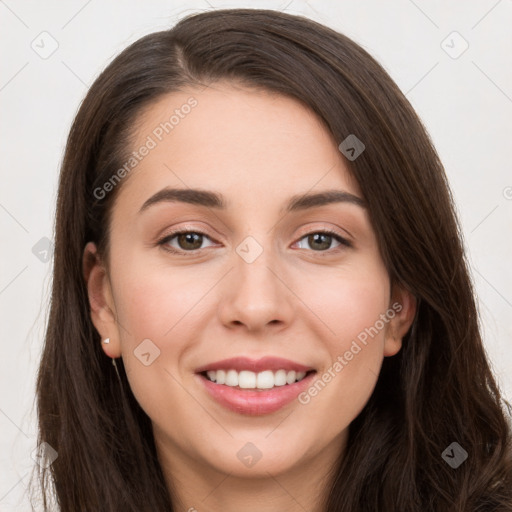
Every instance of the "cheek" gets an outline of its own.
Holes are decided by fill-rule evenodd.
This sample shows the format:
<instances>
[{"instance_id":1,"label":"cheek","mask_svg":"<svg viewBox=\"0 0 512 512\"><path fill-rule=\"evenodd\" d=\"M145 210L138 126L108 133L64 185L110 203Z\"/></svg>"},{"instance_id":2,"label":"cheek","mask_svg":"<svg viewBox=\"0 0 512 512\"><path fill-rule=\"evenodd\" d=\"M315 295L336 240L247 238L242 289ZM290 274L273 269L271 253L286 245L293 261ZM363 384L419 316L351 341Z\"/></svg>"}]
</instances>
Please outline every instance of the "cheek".
<instances>
[{"instance_id":1,"label":"cheek","mask_svg":"<svg viewBox=\"0 0 512 512\"><path fill-rule=\"evenodd\" d=\"M195 313L201 309L201 301L215 282L211 276L205 275L204 278L181 269L159 268L146 262L143 264L119 269L116 284L117 295L116 300L116 308L118 312L118 320L127 328L121 334L124 342L138 343L145 338L153 339L159 344L166 340L175 340L173 333L179 331L182 322L190 322L194 317Z\"/></svg>"},{"instance_id":2,"label":"cheek","mask_svg":"<svg viewBox=\"0 0 512 512\"><path fill-rule=\"evenodd\" d=\"M200 311L200 302L212 284L209 280L205 282L191 277L178 269L171 273L168 269L159 269L153 265L137 265L125 258L112 277L116 292L115 303L121 341L123 362L131 388L139 403L150 417L156 417L164 407L169 415L175 409L182 395L182 390L177 381L180 380L179 365L185 354L194 348L190 338L191 327Z\"/></svg>"},{"instance_id":3,"label":"cheek","mask_svg":"<svg viewBox=\"0 0 512 512\"><path fill-rule=\"evenodd\" d=\"M316 319L318 325L323 325L326 329L316 333L328 344L331 355L342 350L365 329L373 326L381 314L385 312L389 306L389 279L385 269L377 258L362 258L358 262L352 265L342 266L338 269L329 269L328 273L322 267L307 273L307 279L299 279L295 281L297 293L303 300Z\"/></svg>"},{"instance_id":4,"label":"cheek","mask_svg":"<svg viewBox=\"0 0 512 512\"><path fill-rule=\"evenodd\" d=\"M389 280L384 268L380 264L366 265L364 272L356 272L356 269L338 274L332 274L330 279L308 281L302 292L308 299L308 305L313 311L317 311L322 324L328 326L323 337L323 348L326 352L326 366L318 373L316 381L302 396L301 401L310 411L314 410L316 419L323 415L323 421L319 421L333 436L342 426L346 426L360 413L374 389L383 359L384 338L389 319L383 322L381 314L385 317L389 307ZM311 286L315 281L323 284L322 288Z\"/></svg>"}]
</instances>

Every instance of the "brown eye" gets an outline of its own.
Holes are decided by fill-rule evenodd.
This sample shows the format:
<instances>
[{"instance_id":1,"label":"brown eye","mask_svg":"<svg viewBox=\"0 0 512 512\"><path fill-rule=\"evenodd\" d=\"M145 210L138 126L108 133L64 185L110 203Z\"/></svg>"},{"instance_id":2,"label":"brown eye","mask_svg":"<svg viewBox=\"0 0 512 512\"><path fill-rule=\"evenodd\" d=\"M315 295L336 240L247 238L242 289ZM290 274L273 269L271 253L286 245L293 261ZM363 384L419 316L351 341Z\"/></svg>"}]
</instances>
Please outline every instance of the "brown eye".
<instances>
[{"instance_id":1,"label":"brown eye","mask_svg":"<svg viewBox=\"0 0 512 512\"><path fill-rule=\"evenodd\" d=\"M202 242L202 235L198 233L188 232L187 233L183 233L176 236L178 245L182 249L189 249L193 250L201 248Z\"/></svg>"},{"instance_id":2,"label":"brown eye","mask_svg":"<svg viewBox=\"0 0 512 512\"><path fill-rule=\"evenodd\" d=\"M333 239L340 245L336 247L335 246L334 250L340 246L344 246L351 247L352 245L349 241L338 235L337 233L329 231L319 231L317 232L310 233L299 240L300 244L302 240L307 240L307 244L315 251L320 252L324 252L332 248L331 246ZM306 247L299 247L302 248L308 248Z\"/></svg>"},{"instance_id":3,"label":"brown eye","mask_svg":"<svg viewBox=\"0 0 512 512\"><path fill-rule=\"evenodd\" d=\"M182 231L178 232L175 232L167 236L157 243L170 252L188 252L197 251L203 249L202 244L205 238L210 239L207 235L201 232L195 231ZM175 239L177 246L170 243Z\"/></svg>"}]
</instances>

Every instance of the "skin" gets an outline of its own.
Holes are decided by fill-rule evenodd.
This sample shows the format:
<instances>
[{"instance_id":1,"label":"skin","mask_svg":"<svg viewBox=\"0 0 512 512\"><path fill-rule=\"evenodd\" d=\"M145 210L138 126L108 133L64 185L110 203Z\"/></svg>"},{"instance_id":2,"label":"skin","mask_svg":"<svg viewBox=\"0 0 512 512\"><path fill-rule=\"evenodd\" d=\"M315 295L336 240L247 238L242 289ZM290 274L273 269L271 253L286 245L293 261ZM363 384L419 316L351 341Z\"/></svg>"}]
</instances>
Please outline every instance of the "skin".
<instances>
[{"instance_id":1,"label":"skin","mask_svg":"<svg viewBox=\"0 0 512 512\"><path fill-rule=\"evenodd\" d=\"M107 357L122 357L133 394L151 419L160 462L170 485L174 481L177 510L239 511L302 510L318 511L327 483L326 472L344 452L350 424L371 397L384 357L392 357L401 349L402 339L412 323L416 306L413 296L399 286L392 289L366 208L350 203L334 203L287 214L280 211L292 195L335 189L363 197L331 135L312 111L293 99L218 82L201 91L196 89L170 94L148 107L138 121L134 149L139 148L155 128L193 95L199 104L154 148L122 182L113 209L109 262L101 261L92 242L84 250L84 275L88 285L92 321L103 339L109 337L111 343L102 345ZM403 307L307 405L295 401L274 413L253 418L224 409L204 391L193 371L201 365L241 354L256 359L270 354L314 367L320 376L349 349L353 340L398 301ZM230 205L225 211L177 202L160 202L139 213L143 202L164 187L205 189L223 193ZM196 244L175 238L167 243L184 254L171 254L157 243L173 228L204 232ZM159 357L146 367L133 353L144 339L150 339L160 350ZM252 236L264 251L249 264L235 250L247 236ZM249 441L263 454L252 468L241 463L236 453ZM353 244L346 247L331 237L315 242L306 236L330 228Z\"/></svg>"}]
</instances>

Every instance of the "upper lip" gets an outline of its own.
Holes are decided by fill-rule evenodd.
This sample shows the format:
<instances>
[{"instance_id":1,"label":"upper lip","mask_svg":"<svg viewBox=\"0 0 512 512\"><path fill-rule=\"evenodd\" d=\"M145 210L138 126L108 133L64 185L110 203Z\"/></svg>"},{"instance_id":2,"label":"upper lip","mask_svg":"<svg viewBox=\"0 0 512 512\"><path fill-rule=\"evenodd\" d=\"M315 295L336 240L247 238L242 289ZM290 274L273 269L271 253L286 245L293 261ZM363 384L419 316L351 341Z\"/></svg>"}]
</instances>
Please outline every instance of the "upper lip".
<instances>
[{"instance_id":1,"label":"upper lip","mask_svg":"<svg viewBox=\"0 0 512 512\"><path fill-rule=\"evenodd\" d=\"M282 369L289 371L303 372L307 372L315 369L311 367L283 358L269 356L256 360L241 356L218 361L202 366L196 370L196 374L208 371L223 370L228 370L232 369L238 372L246 370L257 373L266 370L276 371Z\"/></svg>"}]
</instances>

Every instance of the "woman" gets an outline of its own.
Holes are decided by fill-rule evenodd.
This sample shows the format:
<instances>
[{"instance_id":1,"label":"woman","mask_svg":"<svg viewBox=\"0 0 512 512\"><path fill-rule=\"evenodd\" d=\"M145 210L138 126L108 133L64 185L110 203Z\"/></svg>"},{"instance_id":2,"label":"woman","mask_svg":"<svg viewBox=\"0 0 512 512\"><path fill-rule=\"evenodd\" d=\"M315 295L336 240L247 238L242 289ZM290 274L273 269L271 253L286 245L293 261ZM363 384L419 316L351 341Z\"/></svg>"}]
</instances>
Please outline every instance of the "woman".
<instances>
[{"instance_id":1,"label":"woman","mask_svg":"<svg viewBox=\"0 0 512 512\"><path fill-rule=\"evenodd\" d=\"M49 503L53 484L61 511L268 510L355 511L512 511L511 434L502 401L483 348L474 297L450 192L443 168L425 130L406 98L379 64L351 39L310 20L273 11L237 9L202 13L185 18L172 29L143 37L120 54L95 81L79 110L69 136L60 179L56 223L54 277L51 312L38 379L39 442L57 452L40 476Z\"/></svg>"}]
</instances>

